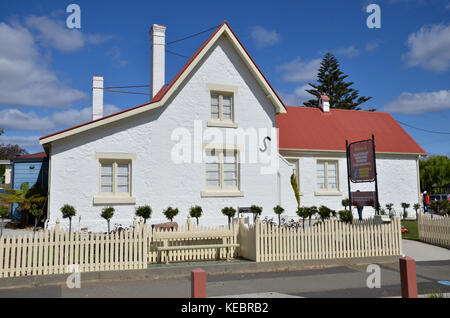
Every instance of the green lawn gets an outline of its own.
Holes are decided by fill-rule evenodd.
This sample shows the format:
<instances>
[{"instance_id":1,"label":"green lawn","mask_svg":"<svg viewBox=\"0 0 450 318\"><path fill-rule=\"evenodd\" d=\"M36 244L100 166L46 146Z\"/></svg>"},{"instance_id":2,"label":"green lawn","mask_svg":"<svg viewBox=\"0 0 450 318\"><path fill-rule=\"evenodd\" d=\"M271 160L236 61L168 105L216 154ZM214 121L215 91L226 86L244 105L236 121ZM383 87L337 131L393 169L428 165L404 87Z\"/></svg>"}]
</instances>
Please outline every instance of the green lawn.
<instances>
[{"instance_id":1,"label":"green lawn","mask_svg":"<svg viewBox=\"0 0 450 318\"><path fill-rule=\"evenodd\" d=\"M409 231L409 233L408 234L404 234L401 236L405 239L415 240L419 240L418 228L418 224L417 221L401 221L401 224L406 227Z\"/></svg>"}]
</instances>

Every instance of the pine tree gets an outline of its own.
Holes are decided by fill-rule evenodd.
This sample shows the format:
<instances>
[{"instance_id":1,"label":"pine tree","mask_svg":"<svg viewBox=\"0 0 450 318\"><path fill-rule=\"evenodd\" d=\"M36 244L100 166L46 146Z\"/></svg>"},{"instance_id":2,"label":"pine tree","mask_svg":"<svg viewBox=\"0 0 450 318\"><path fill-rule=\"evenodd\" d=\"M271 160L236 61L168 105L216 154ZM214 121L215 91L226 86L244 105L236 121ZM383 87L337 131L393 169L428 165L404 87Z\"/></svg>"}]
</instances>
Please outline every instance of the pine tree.
<instances>
[{"instance_id":1,"label":"pine tree","mask_svg":"<svg viewBox=\"0 0 450 318\"><path fill-rule=\"evenodd\" d=\"M340 69L338 60L331 53L327 53L321 63L318 73L318 86L311 83L308 84L314 89L305 90L316 97L304 103L304 106L311 107L319 107L319 99L321 95L327 95L330 99L330 107L334 108L354 110L361 110L357 106L371 99L371 97L359 97L359 91L350 87L355 83L351 82L343 82L349 75L345 75Z\"/></svg>"}]
</instances>

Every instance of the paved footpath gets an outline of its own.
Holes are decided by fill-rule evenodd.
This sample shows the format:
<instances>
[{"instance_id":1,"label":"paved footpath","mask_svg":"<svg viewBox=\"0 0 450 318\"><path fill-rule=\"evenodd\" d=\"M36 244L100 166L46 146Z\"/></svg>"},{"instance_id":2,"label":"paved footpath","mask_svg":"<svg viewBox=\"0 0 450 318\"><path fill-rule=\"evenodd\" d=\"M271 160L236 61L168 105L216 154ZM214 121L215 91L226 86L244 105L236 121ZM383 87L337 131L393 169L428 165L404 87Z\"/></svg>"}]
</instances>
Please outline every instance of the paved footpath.
<instances>
[{"instance_id":1,"label":"paved footpath","mask_svg":"<svg viewBox=\"0 0 450 318\"><path fill-rule=\"evenodd\" d=\"M381 289L370 289L366 287L366 281L369 275L366 271L368 266L358 265L337 266L329 268L257 273L233 274L218 274L208 276L207 291L209 297L349 297L353 298L362 297L395 297L401 294L399 268L398 262L380 265L381 271ZM134 280L111 282L81 282L81 289L71 289L60 285L25 288L18 288L0 289L0 297L130 297L162 297L190 297L190 278L178 278L178 279ZM439 284L438 281L450 281L450 265L449 250L439 250L442 254L429 255L427 249L435 247L417 242L405 242L405 254L422 258L417 263L417 277L419 294L440 293L450 293L450 286ZM436 258L448 258L436 261Z\"/></svg>"}]
</instances>

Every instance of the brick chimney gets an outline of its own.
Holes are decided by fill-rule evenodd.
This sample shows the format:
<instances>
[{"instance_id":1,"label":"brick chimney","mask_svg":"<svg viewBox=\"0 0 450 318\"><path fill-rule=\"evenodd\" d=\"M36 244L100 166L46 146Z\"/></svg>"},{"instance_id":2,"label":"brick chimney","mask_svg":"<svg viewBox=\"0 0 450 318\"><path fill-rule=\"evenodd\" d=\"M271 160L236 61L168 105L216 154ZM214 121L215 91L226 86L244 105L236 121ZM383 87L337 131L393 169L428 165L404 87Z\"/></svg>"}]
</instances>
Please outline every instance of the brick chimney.
<instances>
[{"instance_id":1,"label":"brick chimney","mask_svg":"<svg viewBox=\"0 0 450 318\"><path fill-rule=\"evenodd\" d=\"M158 93L165 84L165 35L166 27L161 25L154 24L150 30L151 42L151 81L150 85L151 89L150 93L151 95L151 100Z\"/></svg>"},{"instance_id":2,"label":"brick chimney","mask_svg":"<svg viewBox=\"0 0 450 318\"><path fill-rule=\"evenodd\" d=\"M319 108L325 113L331 112L330 111L330 105L329 101L330 101L329 97L325 95L321 95L319 101Z\"/></svg>"},{"instance_id":3,"label":"brick chimney","mask_svg":"<svg viewBox=\"0 0 450 318\"><path fill-rule=\"evenodd\" d=\"M95 76L93 77L92 86L92 120L95 120L103 117L103 94L104 80L102 76Z\"/></svg>"}]
</instances>

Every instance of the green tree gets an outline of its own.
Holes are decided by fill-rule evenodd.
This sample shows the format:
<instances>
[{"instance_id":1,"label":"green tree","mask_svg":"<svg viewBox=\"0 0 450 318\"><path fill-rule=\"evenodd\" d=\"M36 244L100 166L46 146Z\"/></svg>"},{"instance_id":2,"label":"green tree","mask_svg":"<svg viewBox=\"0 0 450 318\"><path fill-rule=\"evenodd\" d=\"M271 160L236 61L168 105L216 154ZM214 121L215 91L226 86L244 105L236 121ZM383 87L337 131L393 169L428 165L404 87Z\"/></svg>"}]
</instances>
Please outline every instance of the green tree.
<instances>
[{"instance_id":1,"label":"green tree","mask_svg":"<svg viewBox=\"0 0 450 318\"><path fill-rule=\"evenodd\" d=\"M9 215L9 208L8 206L0 205L0 216L1 220L0 229L0 237L1 239L3 234L4 218L7 218Z\"/></svg>"},{"instance_id":2,"label":"green tree","mask_svg":"<svg viewBox=\"0 0 450 318\"><path fill-rule=\"evenodd\" d=\"M413 206L414 209L416 214L416 221L418 217L418 211L421 207L420 203L415 203Z\"/></svg>"},{"instance_id":3,"label":"green tree","mask_svg":"<svg viewBox=\"0 0 450 318\"><path fill-rule=\"evenodd\" d=\"M222 210L222 214L228 217L228 223L230 226L231 222L231 219L235 216L236 212L236 210L232 207L224 207Z\"/></svg>"},{"instance_id":4,"label":"green tree","mask_svg":"<svg viewBox=\"0 0 450 318\"><path fill-rule=\"evenodd\" d=\"M199 223L199 219L202 215L203 211L201 206L195 206L190 208L190 216L194 218L196 218L197 226Z\"/></svg>"},{"instance_id":5,"label":"green tree","mask_svg":"<svg viewBox=\"0 0 450 318\"><path fill-rule=\"evenodd\" d=\"M69 233L71 232L71 228L72 216L73 218L76 214L76 210L73 206L66 204L60 209L63 218L68 218L69 220Z\"/></svg>"},{"instance_id":6,"label":"green tree","mask_svg":"<svg viewBox=\"0 0 450 318\"><path fill-rule=\"evenodd\" d=\"M33 204L44 207L46 203L47 199L47 194L43 189L42 191L36 183L31 189L28 182L24 182L18 190L15 190L11 188L4 188L5 192L0 194L0 199L6 203L14 204L18 204L18 210L22 212L22 224L24 225L28 223L28 214Z\"/></svg>"},{"instance_id":7,"label":"green tree","mask_svg":"<svg viewBox=\"0 0 450 318\"><path fill-rule=\"evenodd\" d=\"M107 221L108 233L110 233L110 221L113 216L115 211L114 207L106 207L102 209L101 216L103 218Z\"/></svg>"},{"instance_id":8,"label":"green tree","mask_svg":"<svg viewBox=\"0 0 450 318\"><path fill-rule=\"evenodd\" d=\"M392 212L394 204L393 203L389 203L385 205L387 210L389 211L389 215L390 217L392 216Z\"/></svg>"},{"instance_id":9,"label":"green tree","mask_svg":"<svg viewBox=\"0 0 450 318\"><path fill-rule=\"evenodd\" d=\"M346 198L342 200L341 203L345 210L347 210L347 206L348 207L350 206L350 202L349 198Z\"/></svg>"},{"instance_id":10,"label":"green tree","mask_svg":"<svg viewBox=\"0 0 450 318\"><path fill-rule=\"evenodd\" d=\"M15 158L16 156L20 156L27 155L28 153L25 149L21 148L18 144L14 145L10 144L6 145L0 144L0 160L11 160Z\"/></svg>"},{"instance_id":11,"label":"green tree","mask_svg":"<svg viewBox=\"0 0 450 318\"><path fill-rule=\"evenodd\" d=\"M163 213L168 220L170 220L170 222L173 222L173 218L177 215L178 215L179 211L178 208L173 209L172 207L168 207L167 209L163 211Z\"/></svg>"},{"instance_id":12,"label":"green tree","mask_svg":"<svg viewBox=\"0 0 450 318\"><path fill-rule=\"evenodd\" d=\"M29 211L29 212L34 218L34 223L35 221L33 232L36 232L40 219L44 214L44 208L43 206L39 206L36 204L32 204L31 208Z\"/></svg>"},{"instance_id":13,"label":"green tree","mask_svg":"<svg viewBox=\"0 0 450 318\"><path fill-rule=\"evenodd\" d=\"M353 215L351 211L347 210L341 210L343 211L339 211L339 217L342 222L349 223L351 224L353 220Z\"/></svg>"},{"instance_id":14,"label":"green tree","mask_svg":"<svg viewBox=\"0 0 450 318\"><path fill-rule=\"evenodd\" d=\"M425 159L419 161L420 180L421 186L421 192L426 191L430 194L434 194L445 193L444 186L450 183L450 157L441 155L439 156L430 156Z\"/></svg>"},{"instance_id":15,"label":"green tree","mask_svg":"<svg viewBox=\"0 0 450 318\"><path fill-rule=\"evenodd\" d=\"M298 216L302 218L303 222L302 221L303 228L304 230L304 227L305 219L308 218L309 214L308 209L310 208L306 207L298 207L296 212Z\"/></svg>"},{"instance_id":16,"label":"green tree","mask_svg":"<svg viewBox=\"0 0 450 318\"><path fill-rule=\"evenodd\" d=\"M146 224L147 219L149 219L151 217L152 211L151 207L148 205L144 205L146 206L141 206L137 207L135 211L135 215L144 219L144 224Z\"/></svg>"},{"instance_id":17,"label":"green tree","mask_svg":"<svg viewBox=\"0 0 450 318\"><path fill-rule=\"evenodd\" d=\"M313 216L317 214L319 212L316 206L311 206L308 210L309 226L311 226L311 221Z\"/></svg>"},{"instance_id":18,"label":"green tree","mask_svg":"<svg viewBox=\"0 0 450 318\"><path fill-rule=\"evenodd\" d=\"M406 219L408 214L407 211L407 210L410 206L410 204L408 203L402 202L401 205L403 209L403 219Z\"/></svg>"},{"instance_id":19,"label":"green tree","mask_svg":"<svg viewBox=\"0 0 450 318\"><path fill-rule=\"evenodd\" d=\"M273 208L274 212L278 215L278 225L281 226L281 214L284 213L284 208L283 208L279 205L277 205L277 206Z\"/></svg>"},{"instance_id":20,"label":"green tree","mask_svg":"<svg viewBox=\"0 0 450 318\"><path fill-rule=\"evenodd\" d=\"M329 219L333 211L329 208L323 205L321 205L318 210L318 213L321 218L322 222L326 220L327 219Z\"/></svg>"},{"instance_id":21,"label":"green tree","mask_svg":"<svg viewBox=\"0 0 450 318\"><path fill-rule=\"evenodd\" d=\"M298 181L295 175L295 173L292 173L291 178L291 185L293 189L294 193L298 205L298 209L300 206L300 194L298 185Z\"/></svg>"},{"instance_id":22,"label":"green tree","mask_svg":"<svg viewBox=\"0 0 450 318\"><path fill-rule=\"evenodd\" d=\"M260 216L263 210L263 208L259 206L254 205L253 204L250 208L251 213L254 215L254 219L255 221L257 217Z\"/></svg>"},{"instance_id":23,"label":"green tree","mask_svg":"<svg viewBox=\"0 0 450 318\"><path fill-rule=\"evenodd\" d=\"M355 110L359 110L358 106L363 103L371 99L371 97L359 97L359 91L350 87L355 83L343 81L349 76L343 73L340 69L340 66L338 61L334 55L327 52L321 63L317 77L318 84L316 85L309 83L312 88L307 90L306 91L316 97L304 103L305 106L310 107L319 107L319 99L321 95L327 95L330 99L330 107L334 108Z\"/></svg>"}]
</instances>

